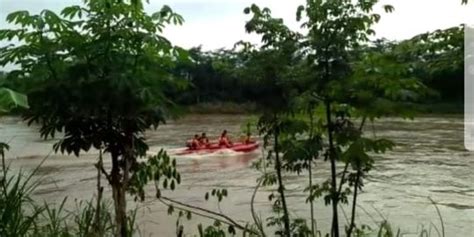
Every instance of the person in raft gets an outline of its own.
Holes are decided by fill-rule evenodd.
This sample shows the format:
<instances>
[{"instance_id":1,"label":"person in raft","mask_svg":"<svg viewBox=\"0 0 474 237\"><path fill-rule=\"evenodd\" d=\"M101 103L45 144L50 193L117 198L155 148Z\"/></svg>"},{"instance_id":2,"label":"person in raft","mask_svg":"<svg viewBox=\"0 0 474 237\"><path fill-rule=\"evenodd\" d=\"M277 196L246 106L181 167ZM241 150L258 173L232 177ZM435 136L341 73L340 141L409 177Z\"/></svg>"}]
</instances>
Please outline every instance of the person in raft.
<instances>
[{"instance_id":1,"label":"person in raft","mask_svg":"<svg viewBox=\"0 0 474 237\"><path fill-rule=\"evenodd\" d=\"M206 135L206 133L202 133L200 137L199 138L199 143L201 147L205 147L209 146L209 140Z\"/></svg>"},{"instance_id":2,"label":"person in raft","mask_svg":"<svg viewBox=\"0 0 474 237\"><path fill-rule=\"evenodd\" d=\"M225 130L224 130L221 135L219 139L219 145L222 146L230 147L232 146L232 142L230 140L227 135L227 131Z\"/></svg>"},{"instance_id":3,"label":"person in raft","mask_svg":"<svg viewBox=\"0 0 474 237\"><path fill-rule=\"evenodd\" d=\"M244 143L247 144L253 143L256 142L251 139L251 134L252 133L248 132L244 140Z\"/></svg>"},{"instance_id":4,"label":"person in raft","mask_svg":"<svg viewBox=\"0 0 474 237\"><path fill-rule=\"evenodd\" d=\"M201 146L200 145L199 139L200 139L198 134L195 134L194 138L192 140L190 146L191 144L191 149L197 149Z\"/></svg>"}]
</instances>

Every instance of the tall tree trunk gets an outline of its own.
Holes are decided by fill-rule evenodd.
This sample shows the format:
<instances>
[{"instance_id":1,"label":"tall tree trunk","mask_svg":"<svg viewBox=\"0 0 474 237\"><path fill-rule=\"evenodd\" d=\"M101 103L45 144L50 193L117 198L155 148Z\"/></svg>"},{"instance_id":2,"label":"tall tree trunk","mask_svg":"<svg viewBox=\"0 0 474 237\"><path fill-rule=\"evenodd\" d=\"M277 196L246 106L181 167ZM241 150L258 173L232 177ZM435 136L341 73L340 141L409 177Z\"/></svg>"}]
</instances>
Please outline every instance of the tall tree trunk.
<instances>
[{"instance_id":1,"label":"tall tree trunk","mask_svg":"<svg viewBox=\"0 0 474 237\"><path fill-rule=\"evenodd\" d=\"M128 229L127 226L126 204L125 196L125 192L121 186L120 184L119 187L116 187L112 186L113 193L114 197L115 210L116 214L115 219L117 229L116 236L125 237L127 236Z\"/></svg>"},{"instance_id":2,"label":"tall tree trunk","mask_svg":"<svg viewBox=\"0 0 474 237\"><path fill-rule=\"evenodd\" d=\"M120 168L118 152L112 151L112 163L111 182L113 198L114 200L115 214L116 236L125 237L127 236L127 225L126 206L125 191L123 187L123 184L121 180Z\"/></svg>"},{"instance_id":3,"label":"tall tree trunk","mask_svg":"<svg viewBox=\"0 0 474 237\"><path fill-rule=\"evenodd\" d=\"M279 134L279 129L275 127L274 135L274 139L275 145L274 143L275 158L276 162L275 163L275 169L277 173L278 183L278 191L280 194L282 204L283 212L284 230L285 236L290 237L290 223L288 210L287 206L286 199L284 192L285 188L282 179L281 168L281 162L279 156L278 138Z\"/></svg>"},{"instance_id":4,"label":"tall tree trunk","mask_svg":"<svg viewBox=\"0 0 474 237\"><path fill-rule=\"evenodd\" d=\"M114 203L115 215L115 237L127 237L127 225L126 202L125 190L124 188L120 171L121 171L121 166L119 158L119 153L115 145L111 145L113 146L109 147L111 155L112 163L112 168L109 179L109 182L112 188L112 195ZM108 129L113 132L113 125L112 118L113 116L110 110L107 113L107 119ZM122 158L125 159L124 155L122 153ZM108 24L108 28L110 31L110 27ZM108 49L105 50L108 51Z\"/></svg>"},{"instance_id":5,"label":"tall tree trunk","mask_svg":"<svg viewBox=\"0 0 474 237\"><path fill-rule=\"evenodd\" d=\"M354 194L353 198L352 207L351 220L349 228L347 232L347 237L350 237L355 226L355 220L356 208L358 192L359 188L358 188L362 171L361 173L360 167L357 171L355 184L354 185Z\"/></svg>"},{"instance_id":6,"label":"tall tree trunk","mask_svg":"<svg viewBox=\"0 0 474 237\"><path fill-rule=\"evenodd\" d=\"M328 153L331 164L331 191L332 203L333 215L332 232L332 236L339 237L338 211L338 204L339 196L337 192L337 182L336 177L337 179L336 168L336 156L333 138L333 126L331 118L331 106L330 101L326 101L326 109L327 127L329 143L329 153Z\"/></svg>"}]
</instances>

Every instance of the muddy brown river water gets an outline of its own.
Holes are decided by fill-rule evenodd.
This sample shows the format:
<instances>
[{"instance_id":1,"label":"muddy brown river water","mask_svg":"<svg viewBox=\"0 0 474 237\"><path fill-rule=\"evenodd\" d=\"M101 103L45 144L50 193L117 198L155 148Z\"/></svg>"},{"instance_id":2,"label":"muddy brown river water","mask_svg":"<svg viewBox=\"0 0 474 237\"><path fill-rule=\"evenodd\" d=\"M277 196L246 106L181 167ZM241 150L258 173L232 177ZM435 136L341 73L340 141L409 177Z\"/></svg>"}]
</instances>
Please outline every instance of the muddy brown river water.
<instances>
[{"instance_id":1,"label":"muddy brown river water","mask_svg":"<svg viewBox=\"0 0 474 237\"><path fill-rule=\"evenodd\" d=\"M385 119L367 127L367 132L375 136L393 139L398 144L394 150L377 158L375 169L370 173L360 197L359 213L357 217L360 223L373 225L385 218L389 220L393 227L401 229L405 236L412 236L423 227L428 230L432 224L440 228L440 223L435 208L428 197L437 202L444 221L447 237L465 237L474 236L474 154L463 149L463 117L448 116L446 117L425 117L410 121L398 119ZM249 202L259 173L250 167L254 160L261 158L261 150L246 154L227 152L208 155L196 155L175 157L178 162L178 168L182 176L182 184L173 192L167 191L162 194L180 201L222 212L242 222L251 221ZM34 194L35 200L57 203L68 197L67 206L71 208L75 206L74 200L87 200L95 195L96 171L93 165L97 158L97 152L92 151L79 157L51 154L46 160L36 178L41 179L41 184ZM239 133L243 124L247 121L248 117L241 115L192 115L170 123L146 134L153 153L163 147L171 152L182 146L183 142L194 134L206 131L208 135L215 136L223 129L228 129L233 135ZM14 170L32 170L42 159L50 153L54 140L45 141L40 138L36 127L28 127L16 117L3 117L0 122L0 140L10 142L11 149L7 154L7 160ZM142 236L175 236L176 215L171 217L166 214L167 207L154 198L154 188L150 185L145 203L136 203L130 198L129 208L138 207L138 219ZM286 178L291 214L300 217L309 217L309 212L305 202L305 195L302 191L307 184L305 176L290 175ZM318 227L325 232L329 226L330 214L330 207L326 207L322 202L318 202L315 207ZM272 188L264 188L256 195L256 210L264 217L270 213L270 202L266 199ZM214 202L204 200L204 193L214 188L227 188L230 194L219 206ZM328 177L327 164L321 164L314 170L314 179L320 181ZM195 233L197 223L208 223L208 221L196 217L189 221L184 221L187 233ZM345 212L349 213L349 207L344 207ZM340 213L344 222L344 213ZM106 189L106 197L110 190Z\"/></svg>"}]
</instances>

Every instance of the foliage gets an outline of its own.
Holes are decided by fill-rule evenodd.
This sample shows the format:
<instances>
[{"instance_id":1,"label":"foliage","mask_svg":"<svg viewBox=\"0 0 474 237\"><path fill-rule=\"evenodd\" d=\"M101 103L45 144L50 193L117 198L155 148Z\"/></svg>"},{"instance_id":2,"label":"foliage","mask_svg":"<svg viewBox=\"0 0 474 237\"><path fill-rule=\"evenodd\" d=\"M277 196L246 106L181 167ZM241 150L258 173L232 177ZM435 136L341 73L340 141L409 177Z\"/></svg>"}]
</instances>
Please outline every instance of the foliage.
<instances>
[{"instance_id":1,"label":"foliage","mask_svg":"<svg viewBox=\"0 0 474 237\"><path fill-rule=\"evenodd\" d=\"M405 78L407 84L411 81L409 77L419 78L426 86L433 90L428 92L429 97L420 97L416 103L432 103L439 100L451 102L461 99L463 94L463 50L464 46L463 25L417 35L410 39L397 42L381 39L359 47L360 52L349 50L348 61L355 70L365 70L361 73L384 73L389 79ZM179 102L187 104L221 101L230 101L241 103L254 100L263 93L269 93L263 90L255 79L262 77L256 75L248 77L252 74L246 73L245 64L250 65L248 55L241 52L256 50L251 44L239 42L232 50L220 50L204 52L199 47L189 50L194 61L178 65L176 74L186 77L192 84L185 93L176 95ZM386 107L391 109L394 105L385 101L378 101L378 108ZM301 67L297 72L305 78L312 73ZM379 20L381 16L373 13L372 17L374 21ZM399 106L392 110L398 112L403 106ZM258 63L256 58L252 58L254 63ZM303 49L300 53L309 53ZM272 37L266 35L265 40ZM369 29L369 35L374 34ZM299 88L305 86L300 83ZM247 10L251 13L251 7ZM388 7L387 10L394 10ZM248 26L250 31L252 26Z\"/></svg>"},{"instance_id":2,"label":"foliage","mask_svg":"<svg viewBox=\"0 0 474 237\"><path fill-rule=\"evenodd\" d=\"M75 236L80 236L84 237L91 236L104 236L111 235L114 231L113 217L110 211L112 203L107 201L102 200L100 212L98 214L101 218L98 218L100 223L95 223L95 215L97 215L96 208L92 201L81 201L78 203L76 203L76 209L68 212L72 215L73 223L69 223L76 228L73 228ZM133 228L129 228L130 233L134 233L134 229L136 229L136 226L130 226Z\"/></svg>"},{"instance_id":3,"label":"foliage","mask_svg":"<svg viewBox=\"0 0 474 237\"><path fill-rule=\"evenodd\" d=\"M93 201L82 201L76 204L76 210L67 210L65 207L67 199L66 197L58 206L47 203L40 204L32 199L32 195L39 185L39 180L33 179L37 169L29 174L21 171L12 175L9 169L4 170L1 178L0 197L0 236L17 236L48 237L59 236L63 237L74 236L88 237L99 236L114 236L115 228L110 210L110 203L103 201L101 211L99 228L96 228L94 221L96 210ZM136 229L136 224L130 217L129 236L132 236Z\"/></svg>"},{"instance_id":4,"label":"foliage","mask_svg":"<svg viewBox=\"0 0 474 237\"><path fill-rule=\"evenodd\" d=\"M144 201L145 199L145 186L151 181L155 182L155 185L157 194L156 195L159 199L161 195L160 181L163 189L167 189L174 190L177 185L181 183L181 176L178 172L176 168L176 160L170 158L164 150L160 150L156 155L148 157L146 162L137 163L135 168L133 168L134 172L130 180L130 185L129 189L130 193L135 195L135 199L138 199Z\"/></svg>"},{"instance_id":5,"label":"foliage","mask_svg":"<svg viewBox=\"0 0 474 237\"><path fill-rule=\"evenodd\" d=\"M463 42L463 26L457 26L428 33L424 33L407 40L396 42L383 39L372 42L372 46L367 48L360 56L351 55L351 64L357 65L374 64L381 66L385 64L376 60L380 58L386 61L393 61L397 64L404 64L402 71L407 72L421 79L425 85L434 90L429 92L430 96L417 101L416 105L428 103L432 104L441 102L450 103L456 103L462 98L463 92ZM243 108L250 107L247 103L254 100L262 91L256 82L243 73L242 67L245 63L246 57L240 51L242 44L237 44L233 50L226 50L222 49L211 51L204 51L199 47L191 48L188 53L192 60L178 63L172 70L172 74L178 77L185 78L189 85L185 90L168 87L166 91L167 96L176 102L184 105L188 105L192 108L201 104L217 104L217 108L196 108L191 112L214 111L242 111L241 108L225 109L236 106L225 102L241 103ZM35 86L30 80L26 81L15 77L17 72L13 72L1 83L22 93ZM386 72L384 68L378 72ZM385 102L377 102L383 106ZM394 72L393 67L388 69ZM403 109L398 107L393 110ZM394 105L390 104L387 108Z\"/></svg>"},{"instance_id":6,"label":"foliage","mask_svg":"<svg viewBox=\"0 0 474 237\"><path fill-rule=\"evenodd\" d=\"M26 96L20 93L19 93L7 88L0 88L0 113L6 113L16 108L28 108L28 101Z\"/></svg>"},{"instance_id":7,"label":"foliage","mask_svg":"<svg viewBox=\"0 0 474 237\"><path fill-rule=\"evenodd\" d=\"M213 225L208 226L205 228L200 224L199 226L198 224L198 229L199 237L225 237L226 235L226 231L222 229L222 224L216 221ZM228 231L230 232L234 234L235 234L235 231Z\"/></svg>"},{"instance_id":8,"label":"foliage","mask_svg":"<svg viewBox=\"0 0 474 237\"><path fill-rule=\"evenodd\" d=\"M434 89L440 93L441 100L445 101L462 100L464 91L464 25L461 25L445 29L441 29L431 32L418 35L408 40L402 41L393 47L393 53L406 63L411 65L412 69L418 77L422 79L425 84Z\"/></svg>"},{"instance_id":9,"label":"foliage","mask_svg":"<svg viewBox=\"0 0 474 237\"><path fill-rule=\"evenodd\" d=\"M128 185L143 184L139 182L130 182L129 178L140 166L137 162L137 157L144 157L149 146L145 143L144 131L151 127L157 128L170 115L173 104L167 97L166 89L184 86L170 73L176 61L186 59L187 55L183 49L172 46L170 42L160 34L167 23L181 24L184 20L166 5L159 11L150 15L146 14L140 1L94 1L86 0L83 5L66 7L59 15L49 10L43 10L40 14L32 15L26 11L13 12L7 16L7 21L21 26L19 30L0 30L0 40L8 40L17 39L21 43L3 47L0 56L0 65L16 62L21 68L9 73L19 79L31 81L32 86L28 93L31 108L24 117L31 123L41 123L41 136L45 138L54 137L57 132L64 132L64 137L54 145L55 150L64 153L79 155L81 151L87 151L92 148L103 149L111 155L113 169L108 173L103 171L112 187L115 204L117 228L121 236L126 236L126 203L125 192L130 189Z\"/></svg>"},{"instance_id":10,"label":"foliage","mask_svg":"<svg viewBox=\"0 0 474 237\"><path fill-rule=\"evenodd\" d=\"M37 219L43 210L35 205L34 201L31 198L31 194L38 185L38 182L32 180L32 175L27 175L23 172L20 172L16 175L10 175L8 169L2 169L2 176L0 180L0 236L25 236L33 230Z\"/></svg>"},{"instance_id":11,"label":"foliage","mask_svg":"<svg viewBox=\"0 0 474 237\"><path fill-rule=\"evenodd\" d=\"M269 199L274 202L273 208L279 216L268 219L270 225L278 225L277 235L288 236L298 233L302 235L307 231L312 235L316 234L311 220L311 228L305 228L306 224L295 219L291 220L287 211L288 205L285 201L283 171L301 173L309 170L308 200L313 220L312 202L318 197L323 197L327 205L332 204L333 218L333 236L339 236L338 211L339 203L348 203L348 196L354 189L352 219L346 235L350 236L355 226L354 220L357 191L363 187L362 180L373 167L374 160L370 153L382 153L394 146L393 142L383 139L370 139L362 135L366 119L373 120L382 116L397 115L406 117L412 115L406 106L423 98L429 91L411 70L410 65L401 60L394 53L380 50L369 41L369 36L375 33L370 27L380 20L380 15L371 12L377 1L307 1L305 5L298 8L297 19L303 21L302 26L308 33L304 35L293 32L286 27L281 19L273 18L268 8L261 9L255 5L245 9L245 13L253 15L246 25L246 31L260 33L262 44L258 50L244 43L242 53L245 59L241 73L255 81L254 87L263 89L255 99L262 109L258 125L266 146L272 144L273 150L268 154L266 166L273 165L275 173L265 173L262 179L264 185L277 185L278 196L270 195ZM320 158L331 163L331 176L323 184L312 184L311 166ZM344 163L343 175L338 177L337 164ZM388 12L394 11L393 6L382 6ZM362 121L360 125L354 124L357 117ZM302 228L293 228L294 223Z\"/></svg>"},{"instance_id":12,"label":"foliage","mask_svg":"<svg viewBox=\"0 0 474 237\"><path fill-rule=\"evenodd\" d=\"M268 153L268 165L273 164L277 176L264 176L263 184L276 184L279 195L273 200L273 198L269 198L273 203L273 210L282 217L270 218L268 225L279 227L276 234L286 236L290 236L290 228L291 223L285 193L285 187L283 182L281 158L279 157L280 149L278 140L281 133L285 133L287 129L291 127L291 121L285 118L292 113L293 103L294 96L298 95L298 75L295 69L299 61L294 57L293 52L297 50L300 34L294 32L284 25L282 19L271 17L271 11L267 8L260 9L256 4L244 9L244 13L252 15L251 19L245 25L247 32L260 34L261 38L262 44L258 50L253 49L249 44L241 43L244 47L242 52L247 60L245 61L243 73L248 79L248 81L253 81L252 86L258 91L255 95L254 100L260 108L261 114L257 124L260 134L264 134L264 147L268 146L272 138L273 140L273 147L272 151ZM269 177L273 177L269 181Z\"/></svg>"},{"instance_id":13,"label":"foliage","mask_svg":"<svg viewBox=\"0 0 474 237\"><path fill-rule=\"evenodd\" d=\"M240 64L241 59L237 52L230 50L218 50L210 52L203 52L201 47L190 48L189 53L192 61L178 63L174 71L174 74L187 79L191 85L186 91L175 95L176 101L183 104L191 105L205 103L215 103L220 101L227 102L233 102L242 103L250 101L251 88L247 86L245 80L235 73L235 69Z\"/></svg>"}]
</instances>

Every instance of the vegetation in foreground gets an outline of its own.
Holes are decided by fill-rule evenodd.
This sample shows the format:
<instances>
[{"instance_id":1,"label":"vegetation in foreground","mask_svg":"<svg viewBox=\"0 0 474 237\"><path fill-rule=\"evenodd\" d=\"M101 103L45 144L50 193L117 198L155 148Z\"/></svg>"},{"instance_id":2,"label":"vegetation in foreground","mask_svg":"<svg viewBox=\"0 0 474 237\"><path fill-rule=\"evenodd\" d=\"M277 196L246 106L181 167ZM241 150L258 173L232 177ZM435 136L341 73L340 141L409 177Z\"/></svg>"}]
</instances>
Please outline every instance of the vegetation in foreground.
<instances>
[{"instance_id":1,"label":"vegetation in foreground","mask_svg":"<svg viewBox=\"0 0 474 237\"><path fill-rule=\"evenodd\" d=\"M81 218L76 225L65 222L61 215L64 203L56 209L46 205L38 207L28 195L35 186L23 181L22 175L8 177L7 169L3 164L2 197L16 205L11 211L2 201L2 231L8 236L84 234L83 226L96 228L92 235L130 236L133 232L133 217L127 213L127 194L132 195L137 202L145 200L145 186L150 183L156 186L156 199L168 205L170 215L177 209L180 216L202 215L217 221L213 226L197 228L201 236L216 236L235 235L238 229L243 235L260 236L321 236L315 225L314 200L321 197L332 213L330 236L365 236L368 228L356 219L358 194L364 186L365 178L375 165L374 154L381 154L395 146L391 140L367 137L363 130L365 123L386 116L412 117L415 104L435 94L423 77L442 67L434 57L456 58L463 47L458 44L461 31L458 27L421 36L416 48L411 47L414 41L397 44L369 40L369 36L375 33L372 28L382 17L372 11L378 0L342 1L309 0L297 9L297 17L306 33L291 31L281 19L272 17L270 9L252 5L243 11L251 16L245 26L247 31L261 36L261 46L239 41L234 56L223 58L232 61L226 69L246 83L246 88L234 79L231 88L241 92L248 88L248 100L256 104L259 112L257 127L269 152L264 161L254 165L262 174L254 193L262 186L275 187L269 198L274 214L263 221L252 207L252 222L241 223L223 214L170 199L163 195L166 189L174 190L181 181L175 162L164 150L146 158L147 145L144 133L147 129L157 127L175 114L176 103L184 103L179 95L191 85L188 77L192 73L181 67L191 62L188 51L172 45L161 33L166 24L182 24L183 18L167 6L153 14L146 14L141 1L85 0L83 5L66 7L59 15L47 9L34 16L25 10L9 14L6 20L22 27L16 29L0 31L0 40L17 40L21 43L3 47L0 56L0 65L17 64L20 68L9 73L6 80L12 87L28 95L30 107L23 114L28 123L39 123L41 136L45 138L55 137L58 131L65 134L54 146L56 152L79 155L93 147L100 151L97 167L97 198L95 207L92 201L74 216ZM285 186L285 173L307 174L307 199L309 220L291 216ZM112 189L114 215L110 215L102 202L101 176L105 177ZM330 163L330 175L323 183L316 183L312 174L314 165L324 162ZM350 207L349 223L342 228L338 214L342 204ZM229 195L226 189L215 189L205 195L206 199L213 196L219 201ZM396 236L385 221L375 234L379 236ZM103 165L103 155L110 158L113 167L108 172ZM99 213L113 218L98 218L90 213ZM184 227L178 224L177 236L182 236ZM445 60L454 69L459 61ZM394 9L386 4L384 10L391 13ZM437 234L443 237L444 229Z\"/></svg>"},{"instance_id":2,"label":"vegetation in foreground","mask_svg":"<svg viewBox=\"0 0 474 237\"><path fill-rule=\"evenodd\" d=\"M20 172L12 173L6 166L0 177L0 236L62 237L76 236L85 237L114 236L115 230L110 202L102 201L99 205L96 199L85 201L76 202L76 208L68 211L65 207L67 197L59 204L40 203L31 197L41 181L35 177L36 170L30 173ZM358 231L354 236L400 237L405 233L399 229L395 230L387 220L382 220L377 227L364 226L363 231ZM198 237L228 236L228 231L221 222L216 221L213 225L205 227L200 225L195 229ZM136 210L131 210L128 219L128 231L127 236L142 236L136 220ZM419 232L419 236L429 237L433 236L445 236L441 229L433 225L428 228L422 228ZM177 236L183 236L184 227L177 225ZM320 231L316 229L317 236L323 236ZM183 214L179 214L178 223ZM247 236L256 236L251 234Z\"/></svg>"}]
</instances>

